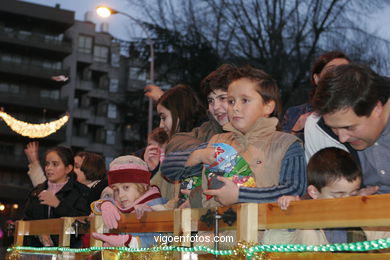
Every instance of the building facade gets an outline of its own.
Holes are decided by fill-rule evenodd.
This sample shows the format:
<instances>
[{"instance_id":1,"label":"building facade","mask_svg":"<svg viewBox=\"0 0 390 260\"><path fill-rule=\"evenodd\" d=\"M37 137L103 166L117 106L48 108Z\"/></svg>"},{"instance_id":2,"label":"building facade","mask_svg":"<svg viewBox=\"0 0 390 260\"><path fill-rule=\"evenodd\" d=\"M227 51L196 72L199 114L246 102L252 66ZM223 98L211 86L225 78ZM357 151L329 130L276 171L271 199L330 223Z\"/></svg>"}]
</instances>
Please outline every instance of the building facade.
<instances>
[{"instance_id":1,"label":"building facade","mask_svg":"<svg viewBox=\"0 0 390 260\"><path fill-rule=\"evenodd\" d=\"M70 113L70 119L59 131L45 138L33 140L15 133L0 118L0 224L4 222L4 217L15 218L20 215L23 204L32 186L27 174L28 164L24 151L27 142L40 141L40 157L42 164L45 150L49 147L60 145L71 147L75 151L89 151L101 154L106 158L107 163L115 157L124 153L124 140L126 123L122 117L126 97L125 88L120 85L120 46L108 32L107 25L103 24L101 28L96 28L95 24L89 21L79 21L75 20L73 11L64 10L58 5L50 7L14 0L3 0L0 6L0 106L2 110L17 119L31 123L41 123L58 119L66 113ZM67 81L57 81L59 75ZM1 205L6 205L3 211Z\"/></svg>"}]
</instances>

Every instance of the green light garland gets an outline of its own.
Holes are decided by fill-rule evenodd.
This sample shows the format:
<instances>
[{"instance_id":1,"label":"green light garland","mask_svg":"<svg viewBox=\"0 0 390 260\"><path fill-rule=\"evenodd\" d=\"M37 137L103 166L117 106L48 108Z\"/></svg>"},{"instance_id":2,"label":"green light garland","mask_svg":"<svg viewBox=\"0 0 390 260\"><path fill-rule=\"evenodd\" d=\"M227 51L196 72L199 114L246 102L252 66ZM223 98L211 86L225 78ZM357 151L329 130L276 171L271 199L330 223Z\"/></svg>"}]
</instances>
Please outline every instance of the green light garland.
<instances>
[{"instance_id":1,"label":"green light garland","mask_svg":"<svg viewBox=\"0 0 390 260\"><path fill-rule=\"evenodd\" d=\"M390 248L390 238L361 242L336 244L316 245L288 244L274 245L258 245L243 249L246 255L246 256L250 257L259 252L274 252L278 253L305 252L336 252L345 251L360 252ZM234 250L215 250L205 246L188 247L168 246L161 246L149 248L138 248L116 247L101 247L79 248L53 247L41 247L39 248L35 247L15 246L6 250L9 252L17 250L34 251L56 251L61 252L84 253L89 253L94 251L109 250L116 250L122 252L135 253L169 251L186 252L198 252L202 251L210 254L223 256L236 255L238 251Z\"/></svg>"}]
</instances>

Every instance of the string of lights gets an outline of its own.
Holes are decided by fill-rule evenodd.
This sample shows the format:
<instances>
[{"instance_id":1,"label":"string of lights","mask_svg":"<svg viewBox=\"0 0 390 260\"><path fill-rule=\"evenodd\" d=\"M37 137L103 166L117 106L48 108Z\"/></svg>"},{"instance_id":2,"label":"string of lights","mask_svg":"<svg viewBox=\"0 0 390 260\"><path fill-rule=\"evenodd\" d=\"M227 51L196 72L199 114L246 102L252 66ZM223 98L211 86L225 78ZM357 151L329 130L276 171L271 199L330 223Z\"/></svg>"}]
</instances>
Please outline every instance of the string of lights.
<instances>
[{"instance_id":1,"label":"string of lights","mask_svg":"<svg viewBox=\"0 0 390 260\"><path fill-rule=\"evenodd\" d=\"M261 245L249 246L244 243L239 243L240 250L236 249L228 250L215 250L205 246L188 247L168 246L160 246L149 248L138 248L116 247L101 247L79 248L53 247L28 247L18 246L6 249L8 252L17 251L29 251L42 252L47 251L56 252L89 253L94 251L109 250L116 250L123 253L135 253L158 252L165 251L188 252L204 252L215 255L226 256L237 255L238 251L242 251L247 257L252 257L255 253L264 252L290 253L295 252L343 252L347 251L354 252L360 252L390 248L390 238L382 239L369 241L349 243L318 245L287 244L269 245Z\"/></svg>"},{"instance_id":2,"label":"string of lights","mask_svg":"<svg viewBox=\"0 0 390 260\"><path fill-rule=\"evenodd\" d=\"M0 111L0 116L9 127L15 132L23 136L34 138L43 138L48 136L54 133L62 127L69 119L69 115L68 113L62 117L56 120L50 122L38 124L33 124L26 122L18 120L17 119L2 111Z\"/></svg>"}]
</instances>

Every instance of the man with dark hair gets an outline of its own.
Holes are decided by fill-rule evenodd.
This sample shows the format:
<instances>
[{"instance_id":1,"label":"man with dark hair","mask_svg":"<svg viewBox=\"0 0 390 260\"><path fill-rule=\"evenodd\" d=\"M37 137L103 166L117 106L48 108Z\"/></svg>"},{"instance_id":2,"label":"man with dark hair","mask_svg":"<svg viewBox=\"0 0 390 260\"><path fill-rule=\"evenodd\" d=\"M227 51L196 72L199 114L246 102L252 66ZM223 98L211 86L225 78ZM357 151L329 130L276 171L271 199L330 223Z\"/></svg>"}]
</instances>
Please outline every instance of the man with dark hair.
<instances>
[{"instance_id":1,"label":"man with dark hair","mask_svg":"<svg viewBox=\"0 0 390 260\"><path fill-rule=\"evenodd\" d=\"M323 77L319 83L318 89L313 99L313 107L315 112L322 116L323 120L322 129L345 146L353 155L359 159L363 174L363 182L364 186L368 187L363 194L370 194L374 193L378 190L379 193L390 193L390 125L389 118L390 110L389 93L390 87L389 80L380 76L367 67L353 64L337 66L335 69L330 71Z\"/></svg>"}]
</instances>

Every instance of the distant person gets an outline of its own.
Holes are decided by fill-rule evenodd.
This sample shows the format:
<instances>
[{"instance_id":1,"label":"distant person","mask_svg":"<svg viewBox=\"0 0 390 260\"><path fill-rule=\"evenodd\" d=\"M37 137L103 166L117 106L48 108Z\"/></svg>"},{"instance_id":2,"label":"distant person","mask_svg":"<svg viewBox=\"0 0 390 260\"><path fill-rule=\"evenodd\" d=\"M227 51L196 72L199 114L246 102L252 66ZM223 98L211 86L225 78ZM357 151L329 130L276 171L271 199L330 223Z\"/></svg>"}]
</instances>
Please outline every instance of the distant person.
<instances>
[{"instance_id":1,"label":"distant person","mask_svg":"<svg viewBox=\"0 0 390 260\"><path fill-rule=\"evenodd\" d=\"M101 155L89 152L78 152L74 157L74 168L73 170L77 177L77 181L87 186L90 190L88 201L90 203L100 198L102 191L106 189L105 196L111 196L110 190L106 188L108 185L106 171L105 160ZM39 157L39 142L31 142L26 145L25 153L29 162L29 169L28 174L34 187L47 180L40 164Z\"/></svg>"},{"instance_id":2,"label":"distant person","mask_svg":"<svg viewBox=\"0 0 390 260\"><path fill-rule=\"evenodd\" d=\"M31 220L57 218L63 217L86 216L90 214L90 209L88 200L89 188L77 181L74 171L74 159L72 151L68 148L62 147L55 147L47 150L45 157L45 173L47 180L35 187L30 193L25 207L24 216L24 220ZM51 246L58 245L57 238L48 236L40 236L39 239L32 237L28 237L25 245L40 246Z\"/></svg>"},{"instance_id":3,"label":"distant person","mask_svg":"<svg viewBox=\"0 0 390 260\"><path fill-rule=\"evenodd\" d=\"M311 99L316 91L318 83L321 77L329 70L336 66L350 63L350 59L343 53L339 51L330 51L323 54L316 59L312 67L311 76L310 80L312 87L310 98ZM282 131L292 133L300 137L303 141L304 137L304 129L306 120L311 114L313 110L309 100L307 103L297 106L290 107L286 112L282 124Z\"/></svg>"},{"instance_id":4,"label":"distant person","mask_svg":"<svg viewBox=\"0 0 390 260\"><path fill-rule=\"evenodd\" d=\"M328 129L327 133L335 140L346 146L351 153L360 161L363 175L363 186L365 187L360 194L386 193L390 193L390 145L390 124L389 120L390 110L389 94L390 86L389 80L380 76L367 67L359 65L352 64L339 66L329 72L320 80L318 89L313 99L313 107L315 112L323 118L324 123L323 128ZM316 142L315 135L310 145L319 149L324 148Z\"/></svg>"}]
</instances>

